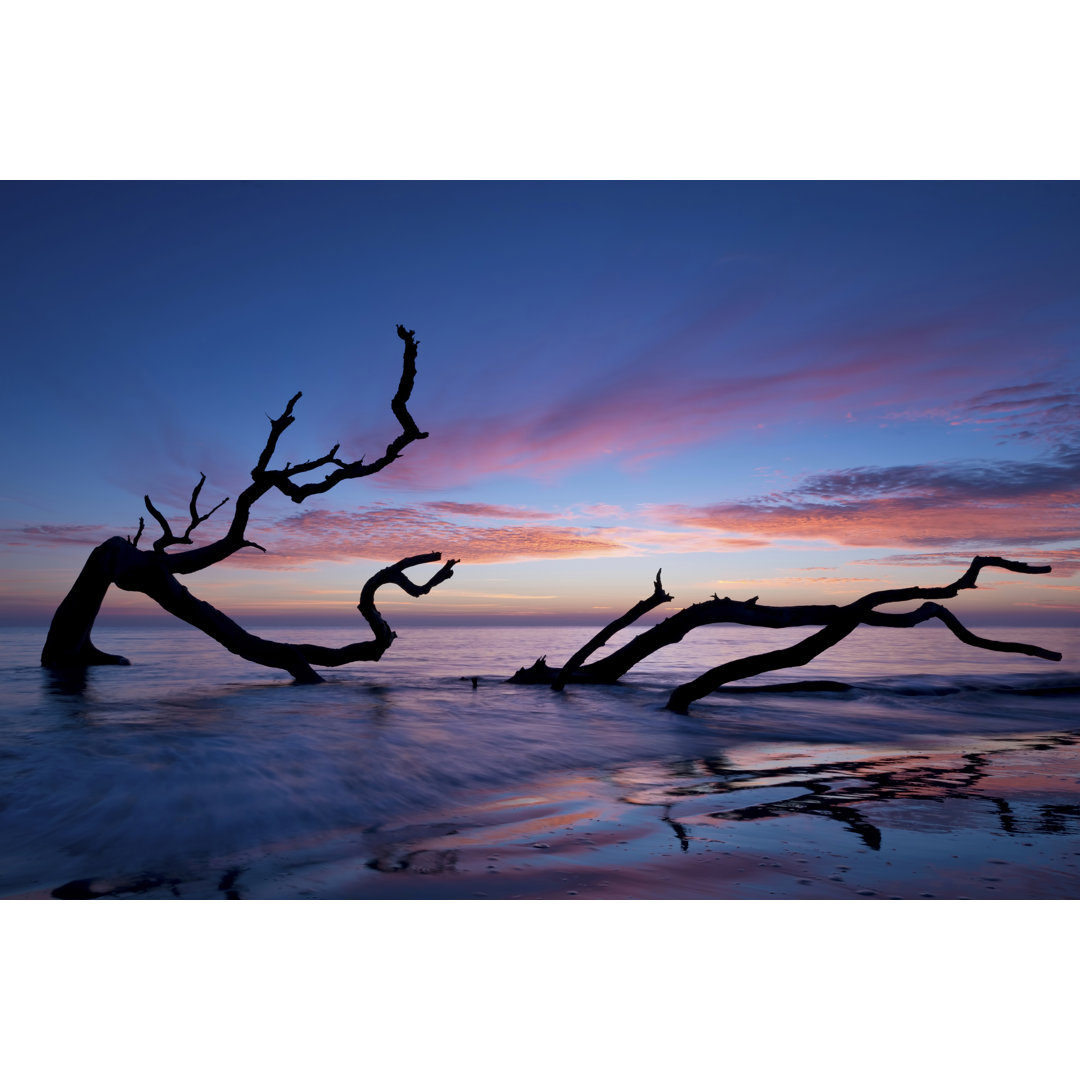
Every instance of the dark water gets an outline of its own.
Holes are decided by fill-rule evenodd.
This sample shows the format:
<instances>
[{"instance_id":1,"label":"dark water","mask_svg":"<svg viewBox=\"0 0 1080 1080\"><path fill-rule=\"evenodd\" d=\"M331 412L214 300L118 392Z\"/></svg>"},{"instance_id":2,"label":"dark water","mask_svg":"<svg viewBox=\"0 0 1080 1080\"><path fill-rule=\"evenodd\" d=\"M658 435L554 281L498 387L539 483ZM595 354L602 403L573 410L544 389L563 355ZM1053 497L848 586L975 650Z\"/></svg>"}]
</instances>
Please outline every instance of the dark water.
<instances>
[{"instance_id":1,"label":"dark water","mask_svg":"<svg viewBox=\"0 0 1080 1080\"><path fill-rule=\"evenodd\" d=\"M153 882L216 875L234 853L315 842L353 844L398 820L450 815L453 808L563 776L624 777L643 771L653 789L658 773L676 779L702 773L697 762L768 761L770 748L863 759L901 748L944 746L971 737L1043 736L1080 731L1077 630L1012 628L987 634L1032 642L1064 652L1062 664L969 649L938 628L903 631L864 629L813 664L769 679L838 679L855 685L847 693L713 696L680 717L662 709L668 689L728 657L758 652L798 638L799 632L707 628L651 659L618 687L574 687L558 695L544 687L508 686L502 680L543 653L562 660L590 635L588 628L406 629L382 662L328 672L327 684L293 687L285 675L238 660L201 635L179 626L134 632L101 630L94 636L99 647L129 656L133 667L92 669L81 685L56 679L37 665L41 634L3 630L2 729L0 733L0 895L21 895L84 880L144 874ZM259 631L267 635L335 644L347 639L341 629Z\"/></svg>"}]
</instances>

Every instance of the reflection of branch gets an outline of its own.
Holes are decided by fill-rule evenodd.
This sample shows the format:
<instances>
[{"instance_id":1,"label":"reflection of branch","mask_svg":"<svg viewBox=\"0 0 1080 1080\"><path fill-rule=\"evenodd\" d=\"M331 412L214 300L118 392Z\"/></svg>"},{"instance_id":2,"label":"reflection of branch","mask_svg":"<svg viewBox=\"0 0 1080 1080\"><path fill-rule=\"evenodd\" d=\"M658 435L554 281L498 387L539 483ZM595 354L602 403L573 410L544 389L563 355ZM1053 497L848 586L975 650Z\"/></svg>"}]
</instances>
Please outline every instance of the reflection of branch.
<instances>
[{"instance_id":1,"label":"reflection of branch","mask_svg":"<svg viewBox=\"0 0 1080 1080\"><path fill-rule=\"evenodd\" d=\"M688 851L689 845L689 840L688 835L683 825L671 818L666 813L662 819L671 826L676 836L679 840L682 852Z\"/></svg>"},{"instance_id":2,"label":"reflection of branch","mask_svg":"<svg viewBox=\"0 0 1080 1080\"><path fill-rule=\"evenodd\" d=\"M698 762L699 769L717 780L687 784L678 766L669 767L667 795L680 800L683 821L749 822L803 814L836 820L873 850L881 850L883 835L873 820L875 803L894 807L908 799L918 805L930 801L943 804L954 799L972 800L992 806L1002 831L1009 834L1080 833L1080 804L1041 804L1027 821L1021 821L1005 799L992 795L993 782L983 788L981 783L993 775L996 757L1032 748L1027 741L1009 748L963 753L958 765L951 754L896 758L889 757L866 761L835 761L767 767L747 771L736 769L724 760ZM762 794L763 802L714 812L707 809L711 796L725 796L749 782ZM664 819L681 838L687 827L672 818L673 802L665 807ZM1076 746L1075 736L1055 736L1052 741L1063 746ZM694 813L694 796L703 796L704 813ZM777 797L786 787L799 790L789 798Z\"/></svg>"}]
</instances>

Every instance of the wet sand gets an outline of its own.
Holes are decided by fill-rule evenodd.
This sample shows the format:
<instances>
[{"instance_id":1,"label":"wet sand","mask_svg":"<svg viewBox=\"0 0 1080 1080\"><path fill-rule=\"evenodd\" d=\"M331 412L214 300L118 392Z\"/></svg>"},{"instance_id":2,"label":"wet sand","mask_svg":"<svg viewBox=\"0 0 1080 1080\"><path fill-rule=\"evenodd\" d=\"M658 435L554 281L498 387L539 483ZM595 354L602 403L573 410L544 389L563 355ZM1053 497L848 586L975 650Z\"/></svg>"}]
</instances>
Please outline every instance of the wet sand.
<instances>
[{"instance_id":1,"label":"wet sand","mask_svg":"<svg viewBox=\"0 0 1080 1080\"><path fill-rule=\"evenodd\" d=\"M424 817L390 822L375 831L343 830L293 844L223 856L204 865L114 879L82 879L31 895L57 898L382 899L1080 899L1080 736L1079 732L944 742L918 748L777 744L745 747L720 759L643 763L606 775L563 775Z\"/></svg>"}]
</instances>

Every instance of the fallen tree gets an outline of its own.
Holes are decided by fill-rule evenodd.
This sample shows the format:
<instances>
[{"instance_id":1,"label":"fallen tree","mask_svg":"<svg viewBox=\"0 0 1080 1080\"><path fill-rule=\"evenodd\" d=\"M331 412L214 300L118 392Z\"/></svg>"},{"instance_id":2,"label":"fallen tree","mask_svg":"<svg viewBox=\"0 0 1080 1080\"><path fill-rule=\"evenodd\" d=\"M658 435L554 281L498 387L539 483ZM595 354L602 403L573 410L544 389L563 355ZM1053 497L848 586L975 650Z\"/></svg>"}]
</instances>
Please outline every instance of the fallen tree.
<instances>
[{"instance_id":1,"label":"fallen tree","mask_svg":"<svg viewBox=\"0 0 1080 1080\"><path fill-rule=\"evenodd\" d=\"M425 584L418 585L405 576L405 569L442 559L439 551L407 557L377 572L363 586L357 607L373 632L373 640L351 643L338 648L267 640L249 633L222 612L194 596L175 577L212 567L245 548L265 549L244 535L253 505L275 488L297 504L344 481L375 474L396 460L411 442L429 437L415 423L407 408L415 379L417 347L414 332L399 325L396 331L404 343L403 369L391 408L402 429L380 457L371 462L339 460L339 444L318 458L278 468L270 467L280 436L294 422L293 409L301 395L298 391L271 425L265 445L251 473L252 482L235 499L232 521L224 535L214 542L180 552L167 551L172 547L193 545L192 533L229 500L225 498L205 514L197 506L206 475L195 484L189 503L190 519L182 535L176 535L166 517L146 495L144 505L163 531L149 550L138 547L146 522L141 517L135 537L112 537L93 549L76 581L54 614L40 660L44 667L79 668L102 664L128 664L128 659L103 652L90 641L93 626L109 586L145 594L170 613L201 630L235 654L254 663L285 670L301 683L322 682L312 665L337 666L358 661L378 661L396 636L375 606L376 589L392 583L413 596L421 596L450 577L458 560L448 559ZM320 480L298 484L296 478L328 466L332 469Z\"/></svg>"},{"instance_id":2,"label":"fallen tree","mask_svg":"<svg viewBox=\"0 0 1080 1080\"><path fill-rule=\"evenodd\" d=\"M652 595L612 622L584 646L561 668L552 668L542 656L529 668L522 668L508 681L520 683L547 684L558 690L568 683L613 683L657 650L682 640L689 631L705 625L729 623L769 628L819 626L823 628L795 645L726 662L673 689L666 708L685 713L691 703L734 682L774 670L805 665L854 631L859 625L908 628L936 618L965 644L989 650L1024 654L1054 661L1061 660L1061 654L1038 646L985 639L969 631L949 609L932 601L955 597L960 590L974 589L981 569L991 567L1024 574L1049 574L1051 567L980 555L974 557L966 572L954 582L943 586L889 589L870 593L847 605L808 605L773 607L758 604L758 596L742 601L716 596L682 610L645 631L608 655L591 663L584 662L618 630L627 627L647 611L672 599L662 588L658 572ZM928 601L912 611L898 613L877 611L881 606L921 599ZM837 683L803 684L802 689L841 688Z\"/></svg>"}]
</instances>

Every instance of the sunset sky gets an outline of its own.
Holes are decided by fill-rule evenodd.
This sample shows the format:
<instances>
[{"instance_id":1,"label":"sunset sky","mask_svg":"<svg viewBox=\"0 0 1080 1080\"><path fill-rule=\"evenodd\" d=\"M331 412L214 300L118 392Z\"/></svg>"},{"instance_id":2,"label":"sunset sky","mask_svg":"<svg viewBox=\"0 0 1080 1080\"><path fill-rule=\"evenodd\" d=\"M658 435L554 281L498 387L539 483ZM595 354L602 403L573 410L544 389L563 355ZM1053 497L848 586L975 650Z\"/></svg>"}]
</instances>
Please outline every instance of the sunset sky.
<instances>
[{"instance_id":1,"label":"sunset sky","mask_svg":"<svg viewBox=\"0 0 1080 1080\"><path fill-rule=\"evenodd\" d=\"M96 542L135 532L146 493L181 525L198 472L207 474L202 509L243 488L274 416L303 390L277 460L316 458L338 441L348 456L375 457L398 431L388 406L401 369L396 322L414 329L421 343L411 413L429 436L382 473L296 505L274 492L259 503L248 536L268 549L243 554L184 583L243 622L357 619L354 608L362 581L378 566L434 548L463 561L452 580L421 600L384 591L381 605L392 623L426 621L603 623L649 593L658 567L679 608L716 593L768 603L841 602L886 585L946 583L975 552L1052 563L1049 578L984 573L985 586L951 604L972 622L1075 623L1080 602L1080 186L1066 183L599 183L2 184L4 405L3 621L44 625ZM156 611L143 596L113 595L104 614L127 619ZM196 534L213 540L227 524L228 504Z\"/></svg>"}]
</instances>

